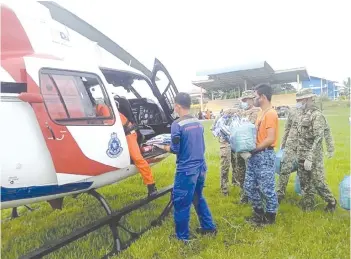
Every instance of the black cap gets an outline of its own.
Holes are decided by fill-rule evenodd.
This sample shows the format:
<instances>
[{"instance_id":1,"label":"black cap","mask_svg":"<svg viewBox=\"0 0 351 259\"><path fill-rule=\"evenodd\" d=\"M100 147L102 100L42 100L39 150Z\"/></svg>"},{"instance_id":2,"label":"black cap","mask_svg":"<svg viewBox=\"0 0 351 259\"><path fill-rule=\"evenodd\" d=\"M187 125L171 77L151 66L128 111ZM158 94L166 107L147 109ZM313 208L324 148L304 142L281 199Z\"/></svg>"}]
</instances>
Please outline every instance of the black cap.
<instances>
[{"instance_id":1,"label":"black cap","mask_svg":"<svg viewBox=\"0 0 351 259\"><path fill-rule=\"evenodd\" d=\"M175 103L178 104L184 108L189 109L190 109L191 103L191 98L189 94L187 93L181 92L177 94L175 98Z\"/></svg>"}]
</instances>

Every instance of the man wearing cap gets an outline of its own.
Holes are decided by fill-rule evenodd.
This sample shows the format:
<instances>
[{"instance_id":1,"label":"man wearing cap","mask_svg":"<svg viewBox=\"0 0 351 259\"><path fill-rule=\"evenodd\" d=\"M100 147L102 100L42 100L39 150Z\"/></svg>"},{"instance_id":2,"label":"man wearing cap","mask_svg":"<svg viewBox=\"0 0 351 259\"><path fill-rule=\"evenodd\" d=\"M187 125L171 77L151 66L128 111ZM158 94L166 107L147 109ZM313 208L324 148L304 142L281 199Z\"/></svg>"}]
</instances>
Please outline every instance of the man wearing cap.
<instances>
[{"instance_id":1,"label":"man wearing cap","mask_svg":"<svg viewBox=\"0 0 351 259\"><path fill-rule=\"evenodd\" d=\"M281 143L281 149L284 149L284 153L283 158L281 162L281 168L279 177L277 190L278 200L279 204L284 198L286 189L288 183L290 174L292 171L295 162L297 162L297 144L298 138L297 128L299 117L299 113L301 113L301 109L297 109L299 106L299 102L296 107L290 109L285 126L284 134Z\"/></svg>"},{"instance_id":2,"label":"man wearing cap","mask_svg":"<svg viewBox=\"0 0 351 259\"><path fill-rule=\"evenodd\" d=\"M240 185L238 179L235 178L236 174L235 172L236 164L236 154L231 151L230 143L225 139L221 136L219 136L220 150L220 186L222 194L226 196L229 194L228 185L229 177L229 173L230 163L232 166L232 185ZM221 115L217 117L212 127L213 128L216 124L219 119L226 116L231 117L236 115L238 116L242 116L244 110L236 108L230 108L223 111Z\"/></svg>"},{"instance_id":3,"label":"man wearing cap","mask_svg":"<svg viewBox=\"0 0 351 259\"><path fill-rule=\"evenodd\" d=\"M298 126L298 146L297 150L298 160L298 175L300 179L300 183L303 196L301 201L301 205L304 210L311 210L314 206L314 197L313 186L316 191L327 203L325 210L332 212L335 210L337 202L325 181L324 176L323 148L322 141L324 136L327 140L328 158L332 157L334 153L334 146L328 123L320 110L316 106L314 102L315 95L311 89L304 89L297 93L296 98L299 107L302 111Z\"/></svg>"},{"instance_id":4,"label":"man wearing cap","mask_svg":"<svg viewBox=\"0 0 351 259\"><path fill-rule=\"evenodd\" d=\"M254 102L255 94L253 90L247 90L242 93L240 107L243 111L242 113L242 117L246 117L251 123L255 124L257 117L258 113L262 110L258 107L254 107ZM246 168L246 164L244 159L241 154L237 153L234 153L234 157L235 161L233 172L234 172L234 177L238 182L241 189L240 194L240 202L242 203L246 203L248 202L248 198L244 190L244 185Z\"/></svg>"}]
</instances>

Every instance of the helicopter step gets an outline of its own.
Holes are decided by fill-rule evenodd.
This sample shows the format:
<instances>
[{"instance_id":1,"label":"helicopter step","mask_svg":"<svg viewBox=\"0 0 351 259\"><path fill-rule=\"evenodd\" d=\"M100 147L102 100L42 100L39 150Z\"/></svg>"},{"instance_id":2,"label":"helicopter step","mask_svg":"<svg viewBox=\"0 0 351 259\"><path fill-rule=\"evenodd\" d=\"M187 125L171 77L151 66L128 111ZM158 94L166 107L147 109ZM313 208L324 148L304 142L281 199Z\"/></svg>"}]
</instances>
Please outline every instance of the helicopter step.
<instances>
[{"instance_id":1,"label":"helicopter step","mask_svg":"<svg viewBox=\"0 0 351 259\"><path fill-rule=\"evenodd\" d=\"M171 197L169 201L159 216L155 220L151 221L150 225L138 232L131 231L121 223L123 217L132 212L165 195L172 192L173 188L173 184L167 187L158 191L155 195L144 198L122 208L122 209L113 212L104 197L93 189L87 193L91 195L97 199L108 215L71 233L71 234L49 243L19 258L22 259L28 259L41 258L85 236L90 233L103 227L109 225L113 238L114 242L112 250L102 258L108 258L126 249L144 233L153 227L161 225L166 216L170 213L173 205ZM119 228L129 234L130 238L126 241L122 241L119 232Z\"/></svg>"}]
</instances>

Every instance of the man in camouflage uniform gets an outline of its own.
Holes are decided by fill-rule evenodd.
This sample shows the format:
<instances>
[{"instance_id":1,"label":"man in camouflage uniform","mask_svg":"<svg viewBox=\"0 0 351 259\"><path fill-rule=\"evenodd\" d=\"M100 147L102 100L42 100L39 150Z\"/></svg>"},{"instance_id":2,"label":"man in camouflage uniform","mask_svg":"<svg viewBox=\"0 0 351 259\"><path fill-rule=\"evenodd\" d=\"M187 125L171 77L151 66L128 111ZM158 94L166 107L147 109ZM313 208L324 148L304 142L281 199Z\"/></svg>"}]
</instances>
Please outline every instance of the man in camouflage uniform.
<instances>
[{"instance_id":1,"label":"man in camouflage uniform","mask_svg":"<svg viewBox=\"0 0 351 259\"><path fill-rule=\"evenodd\" d=\"M278 199L279 203L284 199L286 190L290 175L294 166L297 161L297 140L298 142L297 133L297 129L298 121L301 116L301 109L291 108L288 115L287 121L285 125L285 130L284 135L281 142L281 149L284 149L284 156L281 162L281 169L279 178L278 183L277 191ZM327 123L324 131L324 135L328 152L329 154L334 152L334 148L333 137L332 139L330 128Z\"/></svg>"},{"instance_id":2,"label":"man in camouflage uniform","mask_svg":"<svg viewBox=\"0 0 351 259\"><path fill-rule=\"evenodd\" d=\"M231 151L230 143L227 142L224 138L220 137L219 139L220 145L220 161L221 165L220 184L221 190L224 195L228 195L228 190L229 168L231 162L232 168L232 185L239 185L241 189L240 196L240 201L245 204L248 200L243 189L244 179L245 181L246 164L244 159L238 154ZM231 108L226 110L222 112L221 116L217 117L213 125L215 125L220 117L225 115L232 116L236 115L242 117L248 118L250 122L255 123L260 108L254 107L253 102L254 97L255 99L254 90L243 91L241 99L240 108Z\"/></svg>"},{"instance_id":3,"label":"man in camouflage uniform","mask_svg":"<svg viewBox=\"0 0 351 259\"><path fill-rule=\"evenodd\" d=\"M220 178L220 187L223 194L227 196L229 192L228 188L229 174L230 162L232 166L232 183L236 185L237 182L235 178L235 173L234 171L236 167L236 162L235 155L231 150L230 143L227 142L224 138L220 136L219 138L220 148L220 163L221 167ZM232 116L236 115L241 116L243 111L241 109L235 108L229 108L231 109L224 110L222 114L223 115L218 116L213 125L213 126L216 125L217 121L223 116Z\"/></svg>"},{"instance_id":4,"label":"man in camouflage uniform","mask_svg":"<svg viewBox=\"0 0 351 259\"><path fill-rule=\"evenodd\" d=\"M289 177L295 162L297 161L297 128L299 113L301 113L301 109L291 108L288 115L284 133L281 143L281 149L284 149L284 154L283 158L281 162L281 169L278 184L277 190L278 200L279 204L284 198L286 189L289 179Z\"/></svg>"},{"instance_id":5,"label":"man in camouflage uniform","mask_svg":"<svg viewBox=\"0 0 351 259\"><path fill-rule=\"evenodd\" d=\"M324 136L329 144L328 149L328 157L331 158L334 153L334 147L329 143L333 143L333 142L329 126L325 118L321 112L316 106L313 101L314 94L311 89L302 89L296 96L296 100L300 105L302 113L298 121L298 145L297 149L298 161L298 175L300 179L300 183L303 197L302 196L301 205L304 210L309 210L314 208L314 199L313 186L316 191L327 203L325 211L334 211L336 207L337 202L325 181L324 176L323 148L322 141Z\"/></svg>"},{"instance_id":6,"label":"man in camouflage uniform","mask_svg":"<svg viewBox=\"0 0 351 259\"><path fill-rule=\"evenodd\" d=\"M255 124L257 117L258 114L261 109L259 107L255 107L254 104L255 92L252 90L247 90L242 93L240 108L243 110L242 115L243 118L247 118L251 123ZM244 190L244 186L246 167L246 163L244 159L241 155L241 154L236 153L234 154L236 162L235 164L236 166L234 171L235 177L235 178L238 182L241 189L240 194L240 202L242 203L246 203L248 202L248 198Z\"/></svg>"}]
</instances>

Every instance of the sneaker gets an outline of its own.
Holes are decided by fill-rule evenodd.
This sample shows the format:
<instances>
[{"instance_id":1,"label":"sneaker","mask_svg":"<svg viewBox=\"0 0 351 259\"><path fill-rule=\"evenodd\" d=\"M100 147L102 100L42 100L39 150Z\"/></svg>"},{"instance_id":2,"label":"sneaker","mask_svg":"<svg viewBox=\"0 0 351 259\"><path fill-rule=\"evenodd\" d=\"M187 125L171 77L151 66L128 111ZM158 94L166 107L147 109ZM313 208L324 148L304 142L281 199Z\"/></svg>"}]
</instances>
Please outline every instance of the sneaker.
<instances>
[{"instance_id":1,"label":"sneaker","mask_svg":"<svg viewBox=\"0 0 351 259\"><path fill-rule=\"evenodd\" d=\"M325 208L325 212L334 212L336 208L337 202L335 198L334 201L335 202L329 202Z\"/></svg>"},{"instance_id":2,"label":"sneaker","mask_svg":"<svg viewBox=\"0 0 351 259\"><path fill-rule=\"evenodd\" d=\"M152 196L156 194L157 194L157 189L155 185L155 183L147 185L148 193L148 197Z\"/></svg>"},{"instance_id":3,"label":"sneaker","mask_svg":"<svg viewBox=\"0 0 351 259\"><path fill-rule=\"evenodd\" d=\"M215 235L217 234L217 230L216 228L214 229L204 229L200 227L196 229L196 233L200 234L201 235Z\"/></svg>"}]
</instances>

